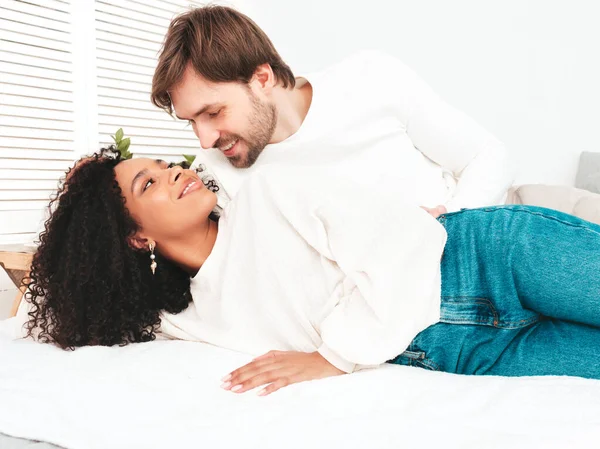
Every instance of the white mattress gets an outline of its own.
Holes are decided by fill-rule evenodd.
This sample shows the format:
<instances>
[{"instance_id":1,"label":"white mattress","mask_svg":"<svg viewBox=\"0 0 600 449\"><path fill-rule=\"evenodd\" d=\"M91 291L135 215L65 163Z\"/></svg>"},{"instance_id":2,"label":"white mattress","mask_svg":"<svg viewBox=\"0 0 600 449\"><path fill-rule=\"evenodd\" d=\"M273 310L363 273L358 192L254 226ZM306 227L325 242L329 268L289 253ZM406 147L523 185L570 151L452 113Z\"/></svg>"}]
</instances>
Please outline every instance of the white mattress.
<instances>
[{"instance_id":1,"label":"white mattress","mask_svg":"<svg viewBox=\"0 0 600 449\"><path fill-rule=\"evenodd\" d=\"M561 377L516 378L462 376L431 372L416 368L394 366L290 386L270 396L258 397L253 392L237 395L219 388L221 377L250 359L246 356L198 343L178 341L163 341L112 348L84 348L71 352L23 340L12 341L0 335L0 433L49 442L68 448L211 448L260 449L327 448L485 448L600 448L600 381Z\"/></svg>"}]
</instances>

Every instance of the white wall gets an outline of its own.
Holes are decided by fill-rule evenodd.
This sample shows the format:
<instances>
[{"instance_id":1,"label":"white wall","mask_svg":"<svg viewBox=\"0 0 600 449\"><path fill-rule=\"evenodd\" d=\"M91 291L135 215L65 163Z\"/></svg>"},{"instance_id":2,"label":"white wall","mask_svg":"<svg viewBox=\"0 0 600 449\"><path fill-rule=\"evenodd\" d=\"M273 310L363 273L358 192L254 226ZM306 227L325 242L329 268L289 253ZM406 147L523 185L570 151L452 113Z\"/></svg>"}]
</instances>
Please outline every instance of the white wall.
<instances>
[{"instance_id":1,"label":"white wall","mask_svg":"<svg viewBox=\"0 0 600 449\"><path fill-rule=\"evenodd\" d=\"M359 49L380 48L394 54L418 72L446 101L467 113L505 142L518 172L517 183L548 183L573 185L580 151L600 151L600 56L600 4L595 0L506 0L500 1L478 0L306 0L299 2L276 0L239 0L231 2L252 18L267 32L282 55L295 72L319 69Z\"/></svg>"}]
</instances>

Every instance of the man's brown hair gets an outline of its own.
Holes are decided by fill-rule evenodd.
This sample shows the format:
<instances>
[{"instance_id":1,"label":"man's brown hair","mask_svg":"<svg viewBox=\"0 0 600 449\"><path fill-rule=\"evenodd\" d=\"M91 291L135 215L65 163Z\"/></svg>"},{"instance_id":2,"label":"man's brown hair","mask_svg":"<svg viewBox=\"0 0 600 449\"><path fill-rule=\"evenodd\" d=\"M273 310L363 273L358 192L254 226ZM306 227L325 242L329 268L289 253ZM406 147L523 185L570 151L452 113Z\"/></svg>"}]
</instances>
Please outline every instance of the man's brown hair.
<instances>
[{"instance_id":1,"label":"man's brown hair","mask_svg":"<svg viewBox=\"0 0 600 449\"><path fill-rule=\"evenodd\" d=\"M267 63L271 66L277 82L281 82L284 88L295 86L295 78L290 68L281 58L268 37L249 17L229 7L213 5L193 9L174 18L170 25L159 57L158 64L153 77L151 99L154 104L172 114L173 110L169 92L182 78L187 65L191 64L197 74L212 82L238 82L247 84L258 66Z\"/></svg>"}]
</instances>

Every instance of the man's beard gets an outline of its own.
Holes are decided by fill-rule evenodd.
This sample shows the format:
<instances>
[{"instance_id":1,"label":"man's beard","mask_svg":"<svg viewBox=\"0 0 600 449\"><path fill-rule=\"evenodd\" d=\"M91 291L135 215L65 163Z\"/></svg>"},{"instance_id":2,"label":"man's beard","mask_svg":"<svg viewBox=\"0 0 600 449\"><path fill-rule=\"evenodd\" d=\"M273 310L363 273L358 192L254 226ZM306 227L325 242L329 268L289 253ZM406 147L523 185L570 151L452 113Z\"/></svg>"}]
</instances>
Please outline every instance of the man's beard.
<instances>
[{"instance_id":1,"label":"man's beard","mask_svg":"<svg viewBox=\"0 0 600 449\"><path fill-rule=\"evenodd\" d=\"M237 140L241 143L244 143L247 148L246 153L239 153L228 158L229 162L236 168L247 168L252 166L256 161L272 137L277 123L277 110L275 105L261 102L253 92L249 90L249 95L252 105L252 111L249 118L249 130L245 137L233 134L228 134L225 138L221 137L218 141L231 142ZM217 146L222 147L219 143Z\"/></svg>"}]
</instances>

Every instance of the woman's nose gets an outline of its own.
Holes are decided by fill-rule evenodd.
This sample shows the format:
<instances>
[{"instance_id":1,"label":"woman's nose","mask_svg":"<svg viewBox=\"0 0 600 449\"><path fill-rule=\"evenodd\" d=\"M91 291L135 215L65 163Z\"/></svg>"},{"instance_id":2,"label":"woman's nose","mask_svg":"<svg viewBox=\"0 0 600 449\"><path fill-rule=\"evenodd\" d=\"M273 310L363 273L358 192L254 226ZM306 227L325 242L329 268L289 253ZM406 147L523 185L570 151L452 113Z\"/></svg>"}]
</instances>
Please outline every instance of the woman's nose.
<instances>
[{"instance_id":1,"label":"woman's nose","mask_svg":"<svg viewBox=\"0 0 600 449\"><path fill-rule=\"evenodd\" d=\"M169 171L169 183L174 185L183 173L183 168L177 165L172 167Z\"/></svg>"}]
</instances>

